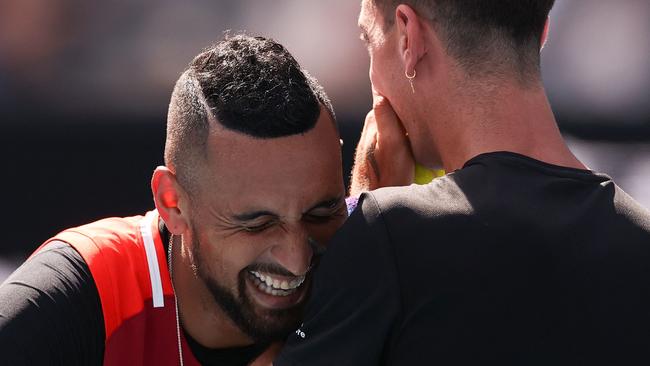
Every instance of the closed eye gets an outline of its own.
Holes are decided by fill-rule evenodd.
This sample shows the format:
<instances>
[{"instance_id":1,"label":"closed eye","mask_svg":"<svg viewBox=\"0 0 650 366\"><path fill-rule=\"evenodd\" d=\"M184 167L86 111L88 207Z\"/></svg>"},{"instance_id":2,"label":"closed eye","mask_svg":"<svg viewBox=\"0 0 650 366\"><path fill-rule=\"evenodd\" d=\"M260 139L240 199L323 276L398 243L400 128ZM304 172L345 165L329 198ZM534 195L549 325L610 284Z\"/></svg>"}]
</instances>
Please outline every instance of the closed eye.
<instances>
[{"instance_id":1,"label":"closed eye","mask_svg":"<svg viewBox=\"0 0 650 366\"><path fill-rule=\"evenodd\" d=\"M342 199L338 199L329 202L325 205L315 208L303 216L305 221L318 224L319 223L325 223L337 218L344 216L344 210L342 209L344 206L344 202Z\"/></svg>"},{"instance_id":2,"label":"closed eye","mask_svg":"<svg viewBox=\"0 0 650 366\"><path fill-rule=\"evenodd\" d=\"M263 231L269 228L274 225L275 221L268 221L263 223L246 225L242 225L242 229L247 232L252 233L258 233Z\"/></svg>"},{"instance_id":3,"label":"closed eye","mask_svg":"<svg viewBox=\"0 0 650 366\"><path fill-rule=\"evenodd\" d=\"M274 225L278 221L278 217L275 213L265 210L260 210L258 211L254 211L242 213L233 216L233 222L237 223L236 227L241 230L252 233L258 233Z\"/></svg>"},{"instance_id":4,"label":"closed eye","mask_svg":"<svg viewBox=\"0 0 650 366\"><path fill-rule=\"evenodd\" d=\"M306 215L304 218L305 221L309 223L318 224L322 224L327 223L333 220L333 219L343 217L343 213L334 213L326 216L312 215Z\"/></svg>"}]
</instances>

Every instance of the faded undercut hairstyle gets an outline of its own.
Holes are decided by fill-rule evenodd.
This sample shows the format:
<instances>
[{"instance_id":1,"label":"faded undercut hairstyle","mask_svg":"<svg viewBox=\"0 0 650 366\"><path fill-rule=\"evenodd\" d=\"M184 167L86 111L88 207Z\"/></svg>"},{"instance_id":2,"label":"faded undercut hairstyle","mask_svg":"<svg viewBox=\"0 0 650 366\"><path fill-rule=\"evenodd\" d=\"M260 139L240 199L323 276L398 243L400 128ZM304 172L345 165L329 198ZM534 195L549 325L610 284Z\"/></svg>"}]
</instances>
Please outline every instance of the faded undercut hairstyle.
<instances>
[{"instance_id":1,"label":"faded undercut hairstyle","mask_svg":"<svg viewBox=\"0 0 650 366\"><path fill-rule=\"evenodd\" d=\"M239 34L230 36L206 49L193 60L178 80L173 91L168 113L165 152L165 164L174 171L180 184L191 193L197 191L201 162L205 159L207 141L211 126L216 123L226 128L255 138L268 139L305 133L314 127L320 115L322 105L334 121L335 117L330 100L318 82L308 74L282 45L270 39Z\"/></svg>"},{"instance_id":2,"label":"faded undercut hairstyle","mask_svg":"<svg viewBox=\"0 0 650 366\"><path fill-rule=\"evenodd\" d=\"M514 71L523 83L540 80L540 52L541 38L546 20L555 1L551 0L371 0L384 16L388 28L394 23L395 9L399 4L406 4L414 8L418 14L431 20L448 52L469 75L474 76L510 74Z\"/></svg>"}]
</instances>

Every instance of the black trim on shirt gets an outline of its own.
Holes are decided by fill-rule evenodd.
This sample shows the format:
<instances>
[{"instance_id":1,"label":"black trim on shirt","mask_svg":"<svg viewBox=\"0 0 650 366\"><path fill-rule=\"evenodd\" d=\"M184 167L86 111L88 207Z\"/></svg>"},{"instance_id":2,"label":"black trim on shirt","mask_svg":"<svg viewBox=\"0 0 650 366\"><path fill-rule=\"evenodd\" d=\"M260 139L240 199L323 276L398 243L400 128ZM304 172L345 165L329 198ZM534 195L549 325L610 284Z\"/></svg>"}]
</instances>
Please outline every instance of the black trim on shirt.
<instances>
[{"instance_id":1,"label":"black trim on shirt","mask_svg":"<svg viewBox=\"0 0 650 366\"><path fill-rule=\"evenodd\" d=\"M91 273L81 254L65 242L53 241L33 255L14 272L0 287L0 364L16 366L25 365L102 365L105 346L105 327L99 294ZM238 366L248 364L266 349L268 345L256 345L223 349L210 349L199 344L185 332L185 336L196 359L203 365L229 365ZM170 235L161 219L159 229L164 245L169 242Z\"/></svg>"}]
</instances>

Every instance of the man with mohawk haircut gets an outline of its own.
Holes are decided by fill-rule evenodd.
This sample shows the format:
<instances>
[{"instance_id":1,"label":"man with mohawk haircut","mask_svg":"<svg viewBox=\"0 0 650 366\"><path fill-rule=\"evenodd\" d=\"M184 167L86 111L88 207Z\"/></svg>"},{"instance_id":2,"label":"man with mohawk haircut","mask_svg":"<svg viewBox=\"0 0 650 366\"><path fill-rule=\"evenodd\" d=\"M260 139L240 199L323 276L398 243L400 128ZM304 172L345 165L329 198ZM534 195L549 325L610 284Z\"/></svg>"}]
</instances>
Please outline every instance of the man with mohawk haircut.
<instances>
[{"instance_id":1,"label":"man with mohawk haircut","mask_svg":"<svg viewBox=\"0 0 650 366\"><path fill-rule=\"evenodd\" d=\"M303 304L308 293L317 247L327 242L347 216L339 136L331 104L321 86L303 69L282 45L265 37L231 36L200 53L182 74L173 91L168 113L165 165L154 170L151 186L156 209L142 216L106 219L64 231L46 242L0 286L0 363L10 365L254 365L269 363L278 343L300 325Z\"/></svg>"}]
</instances>

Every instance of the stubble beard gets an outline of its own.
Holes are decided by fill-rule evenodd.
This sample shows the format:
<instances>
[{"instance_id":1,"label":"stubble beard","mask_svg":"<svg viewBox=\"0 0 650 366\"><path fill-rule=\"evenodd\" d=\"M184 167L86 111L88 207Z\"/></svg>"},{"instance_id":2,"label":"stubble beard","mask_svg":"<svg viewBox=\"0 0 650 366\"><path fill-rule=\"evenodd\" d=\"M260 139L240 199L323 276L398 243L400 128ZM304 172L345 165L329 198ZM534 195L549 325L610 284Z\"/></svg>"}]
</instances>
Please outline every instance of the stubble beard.
<instances>
[{"instance_id":1,"label":"stubble beard","mask_svg":"<svg viewBox=\"0 0 650 366\"><path fill-rule=\"evenodd\" d=\"M304 307L302 303L291 308L278 310L268 309L263 309L253 303L246 291L246 278L249 268L242 269L238 276L238 293L235 293L210 274L209 267L203 263L199 248L201 244L193 229L192 255L194 260L193 266L198 277L204 284L209 291L216 303L241 331L250 337L256 343L269 343L284 339L300 325Z\"/></svg>"}]
</instances>

